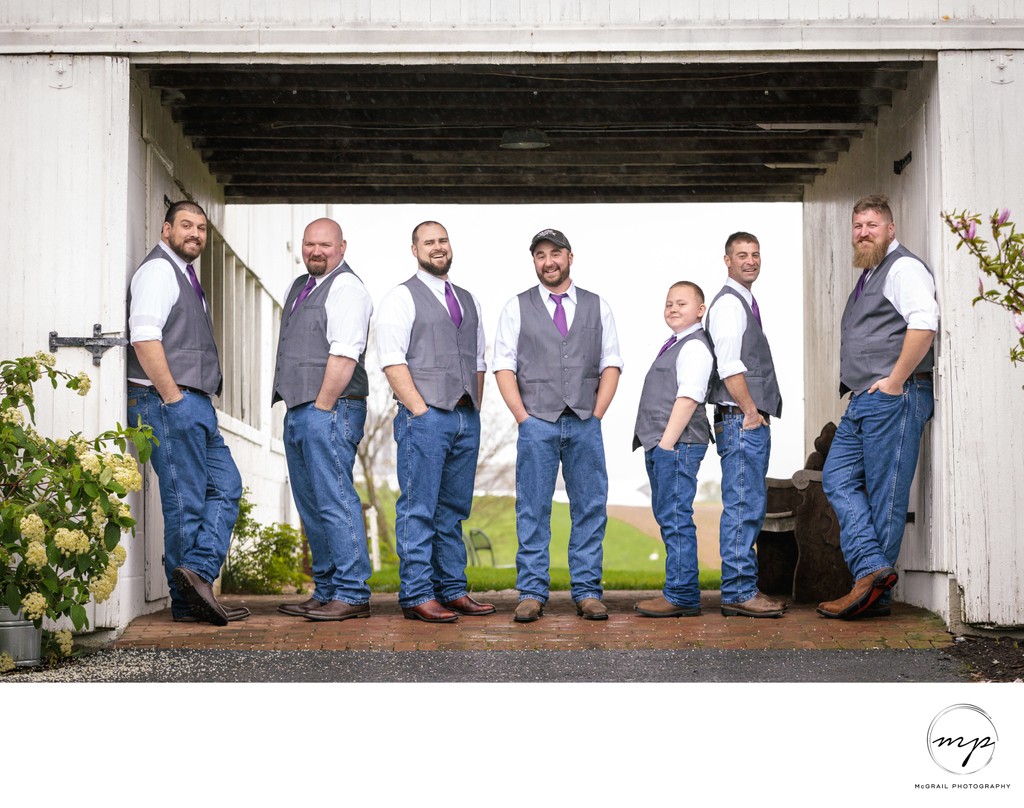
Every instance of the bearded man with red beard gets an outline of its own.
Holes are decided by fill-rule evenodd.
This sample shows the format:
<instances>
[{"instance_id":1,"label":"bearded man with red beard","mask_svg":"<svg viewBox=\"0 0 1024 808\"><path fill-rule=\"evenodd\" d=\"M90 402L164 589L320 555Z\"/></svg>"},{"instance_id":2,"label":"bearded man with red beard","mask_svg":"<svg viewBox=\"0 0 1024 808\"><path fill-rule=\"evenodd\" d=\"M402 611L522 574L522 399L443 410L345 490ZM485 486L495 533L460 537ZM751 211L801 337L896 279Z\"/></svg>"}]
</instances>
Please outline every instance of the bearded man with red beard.
<instances>
[{"instance_id":1,"label":"bearded man with red beard","mask_svg":"<svg viewBox=\"0 0 1024 808\"><path fill-rule=\"evenodd\" d=\"M863 271L848 301L841 322L840 395L851 393L850 402L838 428L823 470L823 488L839 520L841 550L855 581L852 591L840 599L819 604L818 613L827 618L888 617L890 592L899 577L895 568L901 545L922 432L934 409L932 370L934 362L932 344L939 317L933 277L929 268L896 240L893 215L886 196L874 195L861 198L853 207L852 223L854 266Z\"/></svg>"}]
</instances>

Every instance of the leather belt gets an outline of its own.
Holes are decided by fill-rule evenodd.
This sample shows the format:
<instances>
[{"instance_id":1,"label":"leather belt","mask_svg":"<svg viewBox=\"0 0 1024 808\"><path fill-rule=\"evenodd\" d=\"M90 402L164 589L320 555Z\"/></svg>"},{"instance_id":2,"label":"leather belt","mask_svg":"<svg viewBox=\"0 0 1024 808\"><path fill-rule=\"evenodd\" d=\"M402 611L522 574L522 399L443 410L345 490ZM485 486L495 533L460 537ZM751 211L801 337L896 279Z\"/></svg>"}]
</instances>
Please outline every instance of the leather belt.
<instances>
[{"instance_id":1,"label":"leather belt","mask_svg":"<svg viewBox=\"0 0 1024 808\"><path fill-rule=\"evenodd\" d=\"M926 372L921 372L915 373L910 376L908 380L913 381L933 381L933 374L930 370Z\"/></svg>"},{"instance_id":2,"label":"leather belt","mask_svg":"<svg viewBox=\"0 0 1024 808\"><path fill-rule=\"evenodd\" d=\"M127 385L130 389L143 390L147 390L155 392L159 395L156 387L152 385L143 385L129 381ZM186 391L205 396L209 395L204 391L193 387L182 385L177 385L178 391Z\"/></svg>"},{"instance_id":3,"label":"leather belt","mask_svg":"<svg viewBox=\"0 0 1024 808\"><path fill-rule=\"evenodd\" d=\"M473 407L473 402L471 397L467 392L456 402L455 407Z\"/></svg>"},{"instance_id":4,"label":"leather belt","mask_svg":"<svg viewBox=\"0 0 1024 808\"><path fill-rule=\"evenodd\" d=\"M732 405L716 405L714 414L716 423L720 421L724 415L744 415L743 411L740 407ZM766 423L770 423L770 415L763 411L758 410L759 414L763 417Z\"/></svg>"}]
</instances>

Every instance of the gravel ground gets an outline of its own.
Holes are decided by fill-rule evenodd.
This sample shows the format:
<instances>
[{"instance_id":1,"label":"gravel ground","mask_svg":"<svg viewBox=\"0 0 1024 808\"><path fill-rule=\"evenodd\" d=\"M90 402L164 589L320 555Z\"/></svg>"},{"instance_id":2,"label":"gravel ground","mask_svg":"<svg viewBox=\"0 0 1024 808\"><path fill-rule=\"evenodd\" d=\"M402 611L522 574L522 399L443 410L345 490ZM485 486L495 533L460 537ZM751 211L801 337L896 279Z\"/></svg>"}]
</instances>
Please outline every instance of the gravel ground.
<instances>
[{"instance_id":1,"label":"gravel ground","mask_svg":"<svg viewBox=\"0 0 1024 808\"><path fill-rule=\"evenodd\" d=\"M950 652L953 657L968 668L971 680L983 682L1024 682L1024 641L1006 638L1000 639L961 636L956 638Z\"/></svg>"},{"instance_id":2,"label":"gravel ground","mask_svg":"<svg viewBox=\"0 0 1024 808\"><path fill-rule=\"evenodd\" d=\"M962 661L936 650L796 651L683 650L679 651L445 651L387 652L154 650L128 649L95 653L51 670L35 669L8 674L1 681L14 682L890 682L970 682L972 676Z\"/></svg>"}]
</instances>

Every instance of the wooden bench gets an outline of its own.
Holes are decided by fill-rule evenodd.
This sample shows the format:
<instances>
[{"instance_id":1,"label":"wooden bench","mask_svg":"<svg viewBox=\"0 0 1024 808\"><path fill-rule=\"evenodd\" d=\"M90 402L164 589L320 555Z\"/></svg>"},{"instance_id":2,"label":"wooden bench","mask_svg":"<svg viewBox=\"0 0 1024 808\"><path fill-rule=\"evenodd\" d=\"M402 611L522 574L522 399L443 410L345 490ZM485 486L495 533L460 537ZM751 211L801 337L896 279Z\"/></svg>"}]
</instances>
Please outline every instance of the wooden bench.
<instances>
[{"instance_id":1,"label":"wooden bench","mask_svg":"<svg viewBox=\"0 0 1024 808\"><path fill-rule=\"evenodd\" d=\"M768 494L767 513L757 543L760 588L764 593L791 598L795 602L817 602L835 599L849 592L854 582L840 550L838 520L822 489L822 469L836 429L835 423L828 422L814 442L815 450L808 458L804 469L795 472L789 480L768 478Z\"/></svg>"}]
</instances>

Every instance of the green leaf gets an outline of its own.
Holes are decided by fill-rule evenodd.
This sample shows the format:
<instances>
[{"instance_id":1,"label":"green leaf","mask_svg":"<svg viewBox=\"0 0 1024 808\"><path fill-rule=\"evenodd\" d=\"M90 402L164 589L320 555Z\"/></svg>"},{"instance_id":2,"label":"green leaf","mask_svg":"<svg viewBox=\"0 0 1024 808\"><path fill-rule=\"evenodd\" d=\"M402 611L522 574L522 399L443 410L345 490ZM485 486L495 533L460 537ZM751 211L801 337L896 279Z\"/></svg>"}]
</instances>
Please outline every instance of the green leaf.
<instances>
[{"instance_id":1,"label":"green leaf","mask_svg":"<svg viewBox=\"0 0 1024 808\"><path fill-rule=\"evenodd\" d=\"M119 543L121 538L121 529L116 523L109 520L104 530L103 542L105 547L108 552L112 552Z\"/></svg>"},{"instance_id":2,"label":"green leaf","mask_svg":"<svg viewBox=\"0 0 1024 808\"><path fill-rule=\"evenodd\" d=\"M78 604L74 604L70 610L70 616L73 624L76 631L80 631L88 625L87 613L84 607Z\"/></svg>"},{"instance_id":3,"label":"green leaf","mask_svg":"<svg viewBox=\"0 0 1024 808\"><path fill-rule=\"evenodd\" d=\"M87 496L92 499L96 499L98 496L99 488L95 483L91 482L85 482L82 487Z\"/></svg>"},{"instance_id":4,"label":"green leaf","mask_svg":"<svg viewBox=\"0 0 1024 808\"><path fill-rule=\"evenodd\" d=\"M4 596L4 600L5 604L9 610L16 614L21 610L21 596L19 588L12 582L8 582Z\"/></svg>"}]
</instances>

